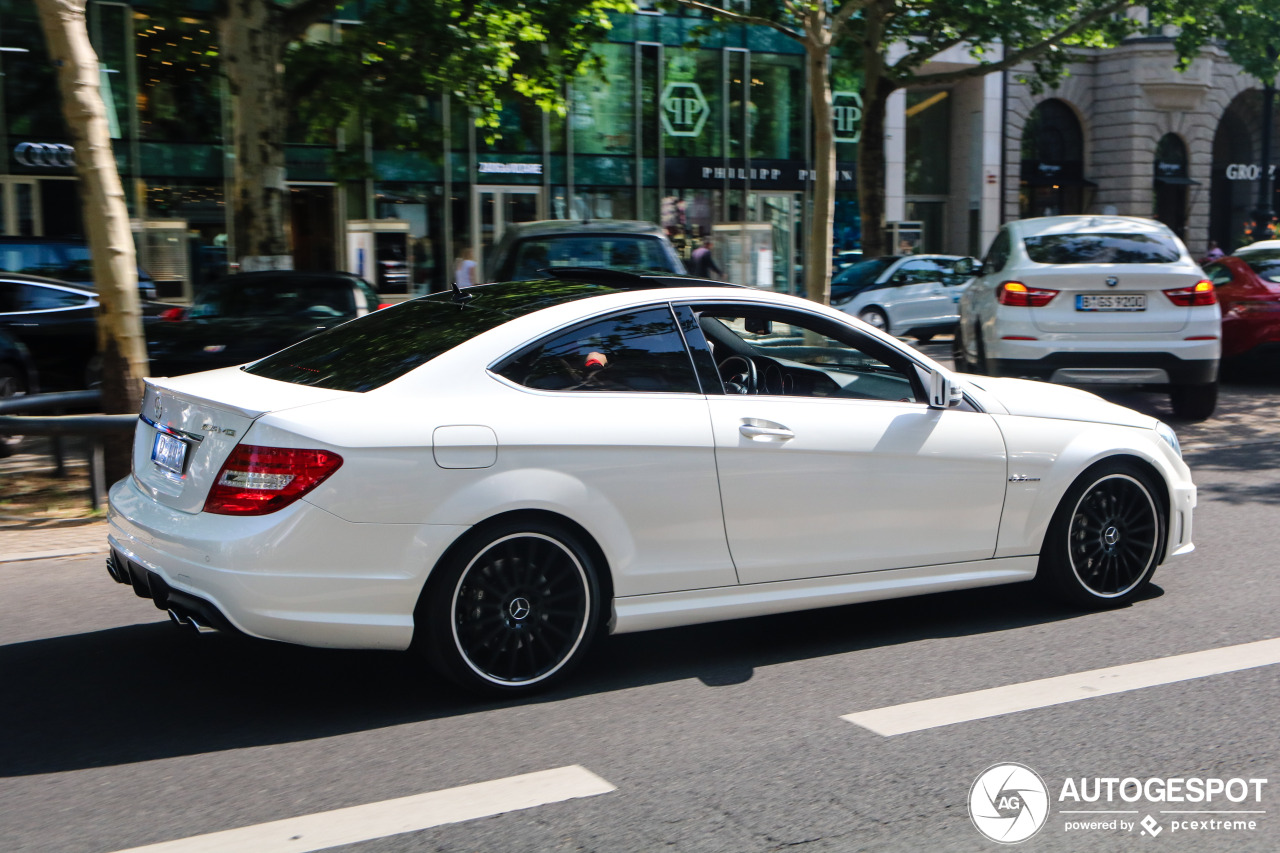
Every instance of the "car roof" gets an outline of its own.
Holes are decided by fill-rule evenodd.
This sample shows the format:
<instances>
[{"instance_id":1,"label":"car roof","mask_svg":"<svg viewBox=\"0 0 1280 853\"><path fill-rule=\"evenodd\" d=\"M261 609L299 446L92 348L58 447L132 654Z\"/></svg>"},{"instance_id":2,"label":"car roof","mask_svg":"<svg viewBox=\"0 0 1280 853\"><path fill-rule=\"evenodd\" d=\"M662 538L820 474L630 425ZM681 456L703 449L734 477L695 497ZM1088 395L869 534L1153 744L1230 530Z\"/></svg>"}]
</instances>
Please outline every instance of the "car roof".
<instances>
[{"instance_id":1,"label":"car roof","mask_svg":"<svg viewBox=\"0 0 1280 853\"><path fill-rule=\"evenodd\" d=\"M93 287L78 283L73 283L58 279L47 277L14 272L0 271L0 280L7 281L49 285L84 293L88 295L97 296L97 292Z\"/></svg>"},{"instance_id":2,"label":"car roof","mask_svg":"<svg viewBox=\"0 0 1280 853\"><path fill-rule=\"evenodd\" d=\"M603 219L589 220L546 220L511 224L505 227L512 237L549 236L608 233L665 236L665 230L651 222L643 221Z\"/></svg>"},{"instance_id":3,"label":"car roof","mask_svg":"<svg viewBox=\"0 0 1280 853\"><path fill-rule=\"evenodd\" d=\"M1256 251L1272 251L1280 249L1280 240L1264 240L1240 247L1234 250L1233 254L1238 256L1242 254L1246 254Z\"/></svg>"},{"instance_id":4,"label":"car roof","mask_svg":"<svg viewBox=\"0 0 1280 853\"><path fill-rule=\"evenodd\" d=\"M322 279L326 278L339 279L351 282L364 280L354 273L335 271L313 272L290 270L264 270L259 271L232 273L216 279L212 284L249 282L258 281L269 281L275 279Z\"/></svg>"},{"instance_id":5,"label":"car roof","mask_svg":"<svg viewBox=\"0 0 1280 853\"><path fill-rule=\"evenodd\" d=\"M1170 233L1168 227L1156 220L1136 217L1100 215L1061 215L1018 220L1009 224L1023 237L1050 235L1075 235L1097 233L1126 233L1163 234Z\"/></svg>"}]
</instances>

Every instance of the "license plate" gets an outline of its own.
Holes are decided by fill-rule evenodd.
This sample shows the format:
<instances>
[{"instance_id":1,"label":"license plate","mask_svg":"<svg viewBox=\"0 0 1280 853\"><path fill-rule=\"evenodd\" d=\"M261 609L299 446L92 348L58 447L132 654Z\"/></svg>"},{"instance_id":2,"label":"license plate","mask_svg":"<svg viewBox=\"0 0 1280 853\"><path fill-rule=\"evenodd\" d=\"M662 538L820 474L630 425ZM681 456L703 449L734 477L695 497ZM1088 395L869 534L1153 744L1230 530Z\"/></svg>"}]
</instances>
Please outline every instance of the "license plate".
<instances>
[{"instance_id":1,"label":"license plate","mask_svg":"<svg viewBox=\"0 0 1280 853\"><path fill-rule=\"evenodd\" d=\"M1121 312L1146 311L1146 294L1078 294L1076 307L1078 311L1106 311Z\"/></svg>"},{"instance_id":2,"label":"license plate","mask_svg":"<svg viewBox=\"0 0 1280 853\"><path fill-rule=\"evenodd\" d=\"M177 475L183 475L185 468L187 446L186 442L166 433L157 433L153 446L151 458L158 467Z\"/></svg>"}]
</instances>

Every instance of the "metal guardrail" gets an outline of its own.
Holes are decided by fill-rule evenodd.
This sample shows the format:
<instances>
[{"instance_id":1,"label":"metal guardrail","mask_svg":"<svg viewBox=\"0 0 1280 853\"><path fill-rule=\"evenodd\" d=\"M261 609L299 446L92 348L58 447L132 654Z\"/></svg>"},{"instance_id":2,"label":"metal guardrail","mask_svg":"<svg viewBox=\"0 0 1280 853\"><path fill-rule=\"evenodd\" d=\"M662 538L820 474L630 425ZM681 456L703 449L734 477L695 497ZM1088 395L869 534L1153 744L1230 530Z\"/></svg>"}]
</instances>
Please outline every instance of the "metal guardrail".
<instances>
[{"instance_id":1,"label":"metal guardrail","mask_svg":"<svg viewBox=\"0 0 1280 853\"><path fill-rule=\"evenodd\" d=\"M86 436L89 440L87 457L90 479L90 501L93 509L100 509L105 502L106 490L102 437L109 435L127 433L135 430L137 415L80 414L76 415L31 416L14 414L19 412L48 411L59 413L68 409L92 408L100 405L100 393L94 390L21 396L0 400L0 435L43 435L51 438L51 454L54 458L55 476L66 476L65 453L61 438L65 436Z\"/></svg>"}]
</instances>

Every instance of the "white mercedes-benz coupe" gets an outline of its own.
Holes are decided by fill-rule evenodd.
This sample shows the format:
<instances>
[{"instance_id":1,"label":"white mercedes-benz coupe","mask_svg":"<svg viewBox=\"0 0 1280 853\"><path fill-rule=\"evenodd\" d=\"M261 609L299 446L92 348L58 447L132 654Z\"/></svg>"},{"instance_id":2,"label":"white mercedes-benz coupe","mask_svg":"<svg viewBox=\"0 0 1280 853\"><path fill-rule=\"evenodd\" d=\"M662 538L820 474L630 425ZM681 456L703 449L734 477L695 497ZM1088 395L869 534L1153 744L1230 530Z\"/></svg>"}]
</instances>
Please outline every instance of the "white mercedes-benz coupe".
<instances>
[{"instance_id":1,"label":"white mercedes-benz coupe","mask_svg":"<svg viewBox=\"0 0 1280 853\"><path fill-rule=\"evenodd\" d=\"M132 474L110 490L109 571L178 621L308 646L415 650L463 686L502 693L535 689L566 674L597 636L1035 579L1081 607L1113 607L1136 599L1165 557L1190 552L1195 489L1170 427L1083 391L1021 380L958 376L887 335L838 311L785 295L676 277L569 269L556 280L493 284L416 299L346 323L254 363L177 378L148 380L135 440Z\"/></svg>"}]
</instances>

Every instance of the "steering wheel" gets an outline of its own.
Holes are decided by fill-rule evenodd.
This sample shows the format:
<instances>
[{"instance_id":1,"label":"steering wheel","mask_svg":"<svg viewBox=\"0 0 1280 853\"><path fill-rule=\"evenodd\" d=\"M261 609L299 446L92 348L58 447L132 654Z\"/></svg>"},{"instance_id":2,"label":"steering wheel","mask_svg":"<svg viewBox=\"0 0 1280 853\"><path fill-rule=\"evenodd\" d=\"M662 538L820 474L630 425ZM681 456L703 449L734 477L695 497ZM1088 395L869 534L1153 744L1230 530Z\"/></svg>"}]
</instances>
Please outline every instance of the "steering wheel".
<instances>
[{"instance_id":1,"label":"steering wheel","mask_svg":"<svg viewBox=\"0 0 1280 853\"><path fill-rule=\"evenodd\" d=\"M718 365L718 370L723 381L726 393L733 394L757 394L759 387L757 368L754 362L749 358L738 355L732 355L722 360Z\"/></svg>"}]
</instances>

